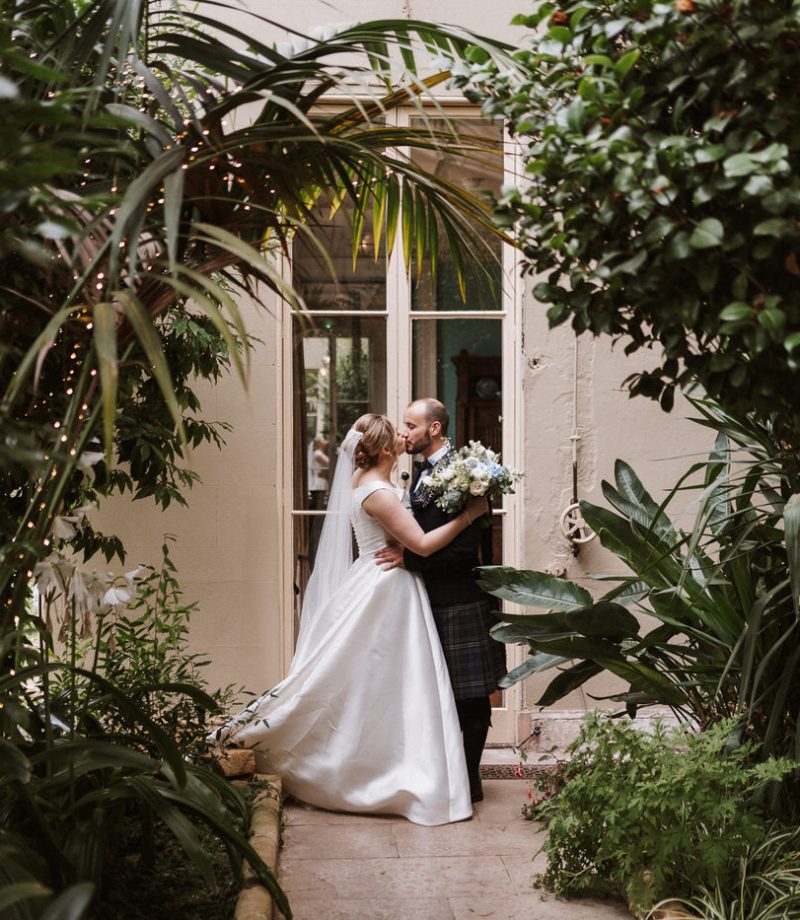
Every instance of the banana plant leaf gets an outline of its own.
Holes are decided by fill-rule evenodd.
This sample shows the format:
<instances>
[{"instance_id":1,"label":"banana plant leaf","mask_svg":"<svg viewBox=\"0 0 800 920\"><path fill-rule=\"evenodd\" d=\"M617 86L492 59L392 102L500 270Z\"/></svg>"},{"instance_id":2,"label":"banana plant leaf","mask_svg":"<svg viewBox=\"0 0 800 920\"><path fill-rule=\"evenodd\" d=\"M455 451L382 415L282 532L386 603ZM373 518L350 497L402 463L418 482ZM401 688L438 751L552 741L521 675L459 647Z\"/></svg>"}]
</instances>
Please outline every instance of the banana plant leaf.
<instances>
[{"instance_id":1,"label":"banana plant leaf","mask_svg":"<svg viewBox=\"0 0 800 920\"><path fill-rule=\"evenodd\" d=\"M541 572L523 571L504 566L484 566L479 569L480 577L478 584L485 591L504 600L523 605L543 607L549 610L571 610L575 608L592 605L592 595L585 589L578 585Z\"/></svg>"}]
</instances>

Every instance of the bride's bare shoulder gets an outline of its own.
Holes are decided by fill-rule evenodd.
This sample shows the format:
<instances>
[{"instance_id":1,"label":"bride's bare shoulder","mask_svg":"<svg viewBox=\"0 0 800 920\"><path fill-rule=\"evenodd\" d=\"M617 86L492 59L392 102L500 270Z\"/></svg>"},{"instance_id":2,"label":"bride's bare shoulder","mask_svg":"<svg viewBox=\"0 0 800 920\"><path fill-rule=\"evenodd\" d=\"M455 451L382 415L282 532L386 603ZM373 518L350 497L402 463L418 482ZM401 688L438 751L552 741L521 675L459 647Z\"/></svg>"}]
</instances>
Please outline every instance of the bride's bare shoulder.
<instances>
[{"instance_id":1,"label":"bride's bare shoulder","mask_svg":"<svg viewBox=\"0 0 800 920\"><path fill-rule=\"evenodd\" d=\"M368 471L357 471L353 476L352 483L352 487L354 491L362 488L368 485L376 483L383 483L383 478L370 470Z\"/></svg>"}]
</instances>

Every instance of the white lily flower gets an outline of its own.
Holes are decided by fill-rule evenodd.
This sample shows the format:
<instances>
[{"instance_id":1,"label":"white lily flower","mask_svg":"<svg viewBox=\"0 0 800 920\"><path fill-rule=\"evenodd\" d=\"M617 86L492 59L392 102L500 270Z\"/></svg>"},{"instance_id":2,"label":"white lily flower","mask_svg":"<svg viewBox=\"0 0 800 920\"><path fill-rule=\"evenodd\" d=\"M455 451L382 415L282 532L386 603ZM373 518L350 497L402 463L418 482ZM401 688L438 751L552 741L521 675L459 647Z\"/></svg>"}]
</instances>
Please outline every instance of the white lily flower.
<instances>
[{"instance_id":1,"label":"white lily flower","mask_svg":"<svg viewBox=\"0 0 800 920\"><path fill-rule=\"evenodd\" d=\"M63 591L64 585L59 571L56 567L57 557L53 554L52 554L34 565L34 576L37 588L41 596L45 597L52 591L59 593Z\"/></svg>"},{"instance_id":2,"label":"white lily flower","mask_svg":"<svg viewBox=\"0 0 800 920\"><path fill-rule=\"evenodd\" d=\"M94 466L104 459L104 455L102 452L86 451L78 457L77 465L81 472L88 474Z\"/></svg>"},{"instance_id":3,"label":"white lily flower","mask_svg":"<svg viewBox=\"0 0 800 920\"><path fill-rule=\"evenodd\" d=\"M90 609L90 597L85 574L76 568L70 580L67 596L68 600L74 600L78 610L87 611Z\"/></svg>"},{"instance_id":4,"label":"white lily flower","mask_svg":"<svg viewBox=\"0 0 800 920\"><path fill-rule=\"evenodd\" d=\"M103 594L103 602L111 606L115 606L128 603L131 598L130 590L125 586L112 586Z\"/></svg>"},{"instance_id":5,"label":"white lily flower","mask_svg":"<svg viewBox=\"0 0 800 920\"><path fill-rule=\"evenodd\" d=\"M52 530L54 538L58 541L67 541L72 539L76 533L76 529L72 522L67 517L56 516L53 520L53 525Z\"/></svg>"}]
</instances>

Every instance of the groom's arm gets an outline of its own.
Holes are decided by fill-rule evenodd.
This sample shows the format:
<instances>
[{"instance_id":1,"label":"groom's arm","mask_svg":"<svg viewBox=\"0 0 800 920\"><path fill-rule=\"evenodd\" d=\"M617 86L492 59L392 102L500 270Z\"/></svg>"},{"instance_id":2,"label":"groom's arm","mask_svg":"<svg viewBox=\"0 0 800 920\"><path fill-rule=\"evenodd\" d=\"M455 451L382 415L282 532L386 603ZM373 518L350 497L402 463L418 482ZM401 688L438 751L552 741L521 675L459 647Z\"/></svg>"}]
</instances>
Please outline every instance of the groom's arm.
<instances>
[{"instance_id":1,"label":"groom's arm","mask_svg":"<svg viewBox=\"0 0 800 920\"><path fill-rule=\"evenodd\" d=\"M405 566L408 570L423 572L447 566L480 565L478 555L481 542L481 531L474 523L460 533L452 542L440 550L426 557L418 555L407 549L403 549L403 558Z\"/></svg>"}]
</instances>

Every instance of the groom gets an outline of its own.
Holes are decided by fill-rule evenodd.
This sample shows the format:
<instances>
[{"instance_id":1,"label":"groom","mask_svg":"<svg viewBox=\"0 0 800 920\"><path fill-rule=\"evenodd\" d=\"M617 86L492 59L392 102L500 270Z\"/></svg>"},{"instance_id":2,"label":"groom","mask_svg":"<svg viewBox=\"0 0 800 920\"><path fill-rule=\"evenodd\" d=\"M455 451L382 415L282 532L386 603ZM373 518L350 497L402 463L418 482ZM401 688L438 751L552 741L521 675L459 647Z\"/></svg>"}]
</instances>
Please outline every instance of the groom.
<instances>
[{"instance_id":1,"label":"groom","mask_svg":"<svg viewBox=\"0 0 800 920\"><path fill-rule=\"evenodd\" d=\"M461 533L446 547L425 558L396 546L385 547L376 556L376 562L387 567L402 566L422 574L441 641L451 680L462 733L472 801L483 800L479 769L481 757L491 720L490 694L496 689L498 681L506 672L504 646L489 637L489 630L496 621L492 614L495 605L477 585L476 567L480 565L481 530L475 523ZM406 451L424 462L415 465L410 494L412 512L424 531L429 532L451 519L420 487L436 465L445 463L452 452L447 438L449 415L447 408L435 398L424 398L412 402L405 411L401 433L406 442Z\"/></svg>"}]
</instances>

